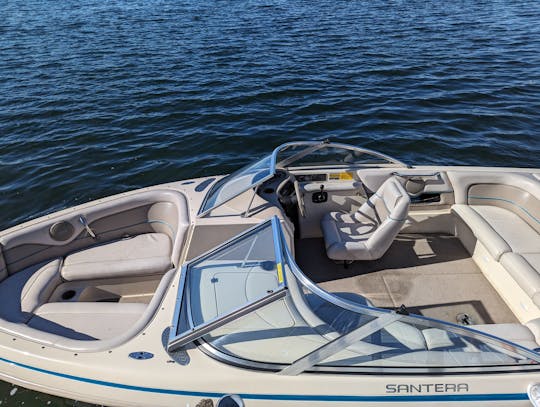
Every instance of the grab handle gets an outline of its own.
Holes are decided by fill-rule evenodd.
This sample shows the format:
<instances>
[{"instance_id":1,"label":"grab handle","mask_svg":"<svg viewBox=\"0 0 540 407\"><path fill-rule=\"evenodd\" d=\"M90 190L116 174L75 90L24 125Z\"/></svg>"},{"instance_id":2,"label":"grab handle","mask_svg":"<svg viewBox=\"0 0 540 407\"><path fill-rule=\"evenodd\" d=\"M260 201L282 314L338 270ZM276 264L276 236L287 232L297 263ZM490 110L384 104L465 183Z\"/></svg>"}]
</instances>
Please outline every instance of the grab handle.
<instances>
[{"instance_id":1,"label":"grab handle","mask_svg":"<svg viewBox=\"0 0 540 407\"><path fill-rule=\"evenodd\" d=\"M79 217L79 221L83 226L87 232L93 239L97 239L97 237L94 231L90 227L86 218L84 215L80 215Z\"/></svg>"}]
</instances>

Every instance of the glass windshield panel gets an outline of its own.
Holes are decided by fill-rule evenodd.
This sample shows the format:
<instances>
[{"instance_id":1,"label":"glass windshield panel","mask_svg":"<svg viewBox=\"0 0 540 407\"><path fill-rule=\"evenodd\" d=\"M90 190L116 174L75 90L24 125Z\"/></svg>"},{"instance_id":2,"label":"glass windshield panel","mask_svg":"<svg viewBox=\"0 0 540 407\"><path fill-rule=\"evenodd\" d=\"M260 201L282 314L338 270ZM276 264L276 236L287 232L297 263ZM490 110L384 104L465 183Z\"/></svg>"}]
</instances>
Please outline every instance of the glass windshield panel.
<instances>
[{"instance_id":1,"label":"glass windshield panel","mask_svg":"<svg viewBox=\"0 0 540 407\"><path fill-rule=\"evenodd\" d=\"M190 265L187 270L186 289L189 296L190 312L193 326L197 327L256 301L277 290L283 283L283 275L278 270L273 240L272 224L268 222L264 227L239 239L232 244L218 250L207 257Z\"/></svg>"},{"instance_id":2,"label":"glass windshield panel","mask_svg":"<svg viewBox=\"0 0 540 407\"><path fill-rule=\"evenodd\" d=\"M279 220L275 217L239 235L239 236L184 266L180 277L179 292L167 350L172 351L203 336L208 332L278 299L285 295L286 283L283 270L280 240L276 243L276 236L279 236Z\"/></svg>"},{"instance_id":3,"label":"glass windshield panel","mask_svg":"<svg viewBox=\"0 0 540 407\"><path fill-rule=\"evenodd\" d=\"M288 162L294 162L299 159L320 147L320 143L314 143L312 144L291 144L284 147L278 147L279 150L276 159L278 167L283 165L288 166Z\"/></svg>"},{"instance_id":4,"label":"glass windshield panel","mask_svg":"<svg viewBox=\"0 0 540 407\"><path fill-rule=\"evenodd\" d=\"M203 339L217 349L226 354L247 360L270 364L291 364L300 358L339 337L374 319L374 316L359 314L339 307L331 303L323 301L317 296L302 289L296 282L288 286L288 291L286 296L258 310L229 323L209 333ZM283 266L287 277L294 278L286 261Z\"/></svg>"},{"instance_id":5,"label":"glass windshield panel","mask_svg":"<svg viewBox=\"0 0 540 407\"><path fill-rule=\"evenodd\" d=\"M214 348L225 354L248 361L254 361L267 364L289 364L325 343L315 331L301 319L299 315L289 308L291 303L290 298L282 298L254 312L244 316L212 331L202 338Z\"/></svg>"},{"instance_id":6,"label":"glass windshield panel","mask_svg":"<svg viewBox=\"0 0 540 407\"><path fill-rule=\"evenodd\" d=\"M509 365L529 364L535 363L526 357L486 342L481 336L477 337L466 334L460 334L444 329L432 327L428 325L419 324L416 318L403 316L399 321L393 322L363 340L369 344L371 349L367 350L366 345L360 346L356 343L322 361L319 365L324 366L348 366L413 367L445 367Z\"/></svg>"},{"instance_id":7,"label":"glass windshield panel","mask_svg":"<svg viewBox=\"0 0 540 407\"><path fill-rule=\"evenodd\" d=\"M259 184L273 175L271 170L272 157L268 156L264 158L244 167L237 171L221 179L212 186L199 213L203 214L227 202L235 197Z\"/></svg>"},{"instance_id":8,"label":"glass windshield panel","mask_svg":"<svg viewBox=\"0 0 540 407\"><path fill-rule=\"evenodd\" d=\"M287 296L221 327L203 337L211 346L228 355L248 361L268 364L291 365L302 358L323 348L332 341L343 337L377 318L376 316L350 311L325 300L305 288L293 292L300 282L292 283L293 277L287 273L289 290ZM383 328L349 345L318 362L314 367L351 368L357 367L430 368L497 366L507 366L532 364L536 362L516 352L488 343L480 337L459 334L443 329L416 323L415 318L402 316L400 320L391 323ZM350 295L349 301L363 301Z\"/></svg>"},{"instance_id":9,"label":"glass windshield panel","mask_svg":"<svg viewBox=\"0 0 540 407\"><path fill-rule=\"evenodd\" d=\"M361 150L352 147L348 148L340 145L327 144L317 143L319 144L308 145L304 144L290 145L280 150L277 156L277 166L286 168L295 167L324 166L353 166L376 165L391 164L390 160L386 158L378 156L375 152Z\"/></svg>"},{"instance_id":10,"label":"glass windshield panel","mask_svg":"<svg viewBox=\"0 0 540 407\"><path fill-rule=\"evenodd\" d=\"M324 146L311 152L305 156L294 161L289 164L289 167L324 166L336 165L341 166L367 165L382 164L386 164L390 163L386 160L368 153L352 149L346 149L338 147Z\"/></svg>"}]
</instances>

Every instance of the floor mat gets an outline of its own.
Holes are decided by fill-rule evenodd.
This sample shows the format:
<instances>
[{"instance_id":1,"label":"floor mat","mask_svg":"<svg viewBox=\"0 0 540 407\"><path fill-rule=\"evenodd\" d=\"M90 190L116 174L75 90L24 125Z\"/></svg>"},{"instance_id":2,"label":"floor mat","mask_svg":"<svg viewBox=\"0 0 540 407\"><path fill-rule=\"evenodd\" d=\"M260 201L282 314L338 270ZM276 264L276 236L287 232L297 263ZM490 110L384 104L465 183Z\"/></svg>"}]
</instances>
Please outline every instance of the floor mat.
<instances>
[{"instance_id":1,"label":"floor mat","mask_svg":"<svg viewBox=\"0 0 540 407\"><path fill-rule=\"evenodd\" d=\"M374 261L355 262L346 268L327 258L323 239L302 239L296 243L296 261L306 275L326 290L334 292L353 292L364 296L371 300L375 306L386 308L395 308L404 303L409 312L456 323L459 314L469 314L473 324L496 323L516 323L517 319L485 278L459 240L452 236L428 235L400 235L382 259Z\"/></svg>"}]
</instances>

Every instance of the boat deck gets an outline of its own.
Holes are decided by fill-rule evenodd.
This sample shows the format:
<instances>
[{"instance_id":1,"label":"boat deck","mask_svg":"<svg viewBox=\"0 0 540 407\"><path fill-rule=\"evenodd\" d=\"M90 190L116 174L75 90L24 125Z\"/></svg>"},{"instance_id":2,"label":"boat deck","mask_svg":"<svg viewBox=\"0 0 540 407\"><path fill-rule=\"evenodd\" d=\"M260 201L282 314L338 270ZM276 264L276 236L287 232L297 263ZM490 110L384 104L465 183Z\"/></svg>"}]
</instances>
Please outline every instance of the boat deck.
<instances>
[{"instance_id":1,"label":"boat deck","mask_svg":"<svg viewBox=\"0 0 540 407\"><path fill-rule=\"evenodd\" d=\"M296 261L306 275L326 290L332 292L353 292L367 297L375 306L383 308L396 308L404 304L409 312L456 323L458 314L464 313L470 315L473 324L514 323L519 322L502 299L483 275L459 240L453 236L431 235L399 235L383 258L375 261L358 261L346 267L327 258L323 238L300 239L296 241Z\"/></svg>"}]
</instances>

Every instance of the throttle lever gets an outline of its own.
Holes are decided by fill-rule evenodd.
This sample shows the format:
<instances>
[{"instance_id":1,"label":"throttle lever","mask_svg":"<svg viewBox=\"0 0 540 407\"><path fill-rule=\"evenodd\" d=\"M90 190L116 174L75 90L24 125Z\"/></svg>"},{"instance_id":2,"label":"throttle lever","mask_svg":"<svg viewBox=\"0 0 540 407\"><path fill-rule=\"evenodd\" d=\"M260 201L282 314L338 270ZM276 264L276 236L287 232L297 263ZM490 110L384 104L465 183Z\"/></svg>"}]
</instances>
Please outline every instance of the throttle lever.
<instances>
[{"instance_id":1,"label":"throttle lever","mask_svg":"<svg viewBox=\"0 0 540 407\"><path fill-rule=\"evenodd\" d=\"M327 202L328 198L328 194L325 190L324 192L324 184L321 184L319 192L313 193L312 198L312 202L315 203L322 203Z\"/></svg>"}]
</instances>

